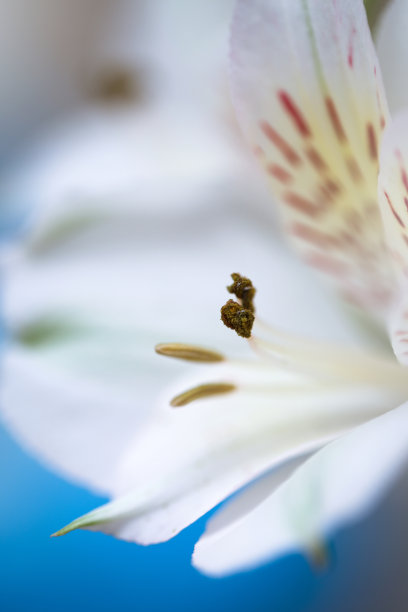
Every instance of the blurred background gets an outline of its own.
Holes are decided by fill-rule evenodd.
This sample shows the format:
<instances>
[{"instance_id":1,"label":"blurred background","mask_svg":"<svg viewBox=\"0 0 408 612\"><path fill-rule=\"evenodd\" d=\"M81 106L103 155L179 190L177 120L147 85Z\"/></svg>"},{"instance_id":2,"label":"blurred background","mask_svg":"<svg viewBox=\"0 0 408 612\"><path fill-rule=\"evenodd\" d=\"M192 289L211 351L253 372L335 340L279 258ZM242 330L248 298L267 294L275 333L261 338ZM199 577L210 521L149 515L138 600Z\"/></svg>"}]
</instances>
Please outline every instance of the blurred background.
<instances>
[{"instance_id":1,"label":"blurred background","mask_svg":"<svg viewBox=\"0 0 408 612\"><path fill-rule=\"evenodd\" d=\"M63 405L79 412L88 398L101 403L101 418L83 427L89 450L109 440L104 457L107 474L115 453L126 441L126 433L114 429L121 409L131 434L150 412L159 388L184 371L182 366L159 359L151 348L159 341L187 341L239 352L242 344L218 324L218 313L230 272L238 270L251 275L259 290L259 305L275 323L293 331L352 340L352 331L338 323L332 297L314 304L315 282L297 262L291 260L282 243L268 194L242 143L228 97L227 70L228 27L233 0L13 0L0 0L0 74L3 80L0 101L0 198L2 363L0 400L6 407L0 437L0 610L283 610L404 610L408 595L404 572L406 540L383 529L389 520L402 523L408 506L400 494L404 483L399 483L389 500L362 524L332 536L333 566L317 575L300 555L288 557L255 571L219 581L205 578L190 567L190 553L205 524L205 518L166 544L144 548L98 534L78 533L51 541L50 533L106 500L49 472L46 435L60 444L61 423L52 414ZM295 312L287 306L304 299L305 291L310 297L310 307ZM63 432L73 445L76 419ZM277 301L270 278L286 289Z\"/></svg>"}]
</instances>

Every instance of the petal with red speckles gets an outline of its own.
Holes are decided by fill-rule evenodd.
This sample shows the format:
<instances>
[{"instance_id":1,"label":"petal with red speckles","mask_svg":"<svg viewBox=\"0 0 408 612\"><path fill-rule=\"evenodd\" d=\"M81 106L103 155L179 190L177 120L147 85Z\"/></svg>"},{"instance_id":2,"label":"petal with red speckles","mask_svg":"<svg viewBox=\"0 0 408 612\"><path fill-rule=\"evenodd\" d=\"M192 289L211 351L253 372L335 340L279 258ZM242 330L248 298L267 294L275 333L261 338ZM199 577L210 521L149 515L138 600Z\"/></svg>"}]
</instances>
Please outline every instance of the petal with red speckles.
<instances>
[{"instance_id":1,"label":"petal with red speckles","mask_svg":"<svg viewBox=\"0 0 408 612\"><path fill-rule=\"evenodd\" d=\"M408 365L408 217L408 112L404 112L395 118L392 124L386 131L383 141L380 159L379 192L379 201L385 230L386 240L393 262L400 290L400 295L390 317L390 334L394 350L399 360L403 363Z\"/></svg>"},{"instance_id":2,"label":"petal with red speckles","mask_svg":"<svg viewBox=\"0 0 408 612\"><path fill-rule=\"evenodd\" d=\"M380 72L363 5L360 0L292 0L238 0L232 31L231 54L231 79L234 102L244 131L259 161L268 175L272 191L279 201L287 231L306 261L329 277L347 298L372 312L383 313L387 309L393 289L389 274L390 263L385 251L377 197L378 152L388 113Z\"/></svg>"}]
</instances>

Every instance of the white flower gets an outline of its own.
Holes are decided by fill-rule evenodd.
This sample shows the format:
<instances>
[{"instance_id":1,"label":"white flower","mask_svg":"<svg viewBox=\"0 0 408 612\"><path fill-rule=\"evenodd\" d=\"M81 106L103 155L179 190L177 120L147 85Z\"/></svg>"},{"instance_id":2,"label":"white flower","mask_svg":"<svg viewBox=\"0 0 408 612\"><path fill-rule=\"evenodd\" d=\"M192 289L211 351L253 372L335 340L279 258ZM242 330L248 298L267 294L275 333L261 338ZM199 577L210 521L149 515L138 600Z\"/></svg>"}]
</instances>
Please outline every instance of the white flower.
<instances>
[{"instance_id":1,"label":"white flower","mask_svg":"<svg viewBox=\"0 0 408 612\"><path fill-rule=\"evenodd\" d=\"M287 334L256 321L257 329L250 341L256 355L216 361L166 392L152 422L136 430L130 407L139 400L137 386L125 397L118 394L94 396L91 388L73 388L71 378L63 386L56 373L35 371L35 362L17 349L8 356L2 402L10 420L37 452L72 476L110 494L113 501L70 524L61 534L78 527L104 532L145 544L167 540L241 487L269 472L261 486L250 487L217 513L197 545L192 562L205 573L220 575L259 564L285 551L302 546L317 560L323 556L326 531L361 514L383 491L408 459L407 371L388 353L336 345ZM232 84L239 117L250 144L270 177L272 189L281 205L284 225L303 258L326 275L342 295L389 326L394 349L401 363L408 361L405 341L408 336L405 293L408 215L406 205L408 147L404 142L408 119L398 116L381 137L389 115L362 2L239 0L233 26L232 45ZM284 294L289 278L284 258L271 263L270 280L272 295ZM36 381L35 412L23 411L21 377ZM197 271L195 298L199 303L218 280ZM50 384L63 388L58 413L49 401ZM192 406L169 408L168 402L186 391L183 399L198 399ZM238 268L247 249L243 240L230 247ZM75 422L68 394L77 394L78 408ZM202 313L193 302L193 324L200 326ZM63 289L62 264L55 260L55 272ZM303 309L302 291L291 305L294 310ZM51 434L43 429L44 416L52 421ZM82 270L79 280L85 292L87 279ZM102 272L110 267L108 256L102 262ZM319 317L317 313L307 307L307 317ZM166 350L176 354L182 349L172 346ZM217 396L205 398L211 391L223 391ZM381 174L377 181L379 150ZM196 354L209 357L202 348ZM158 324L155 310L152 325Z\"/></svg>"}]
</instances>

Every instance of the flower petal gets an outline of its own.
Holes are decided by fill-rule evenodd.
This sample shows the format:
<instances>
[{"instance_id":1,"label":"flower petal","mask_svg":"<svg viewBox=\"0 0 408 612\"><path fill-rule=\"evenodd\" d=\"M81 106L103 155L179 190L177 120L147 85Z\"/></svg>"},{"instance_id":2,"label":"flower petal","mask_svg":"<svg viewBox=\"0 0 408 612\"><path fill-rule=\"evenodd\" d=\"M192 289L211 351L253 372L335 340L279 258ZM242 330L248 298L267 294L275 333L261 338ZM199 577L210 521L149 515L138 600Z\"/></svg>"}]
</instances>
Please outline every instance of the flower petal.
<instances>
[{"instance_id":1,"label":"flower petal","mask_svg":"<svg viewBox=\"0 0 408 612\"><path fill-rule=\"evenodd\" d=\"M408 275L408 147L407 143L408 129L408 113L404 112L398 115L387 129L383 140L380 159L379 190L379 201L385 230L386 240L394 265L394 269L399 283L400 293L396 300L390 316L390 332L393 348L399 360L404 364L408 364L408 296L406 291Z\"/></svg>"},{"instance_id":2,"label":"flower petal","mask_svg":"<svg viewBox=\"0 0 408 612\"><path fill-rule=\"evenodd\" d=\"M279 391L272 380L275 391L239 391L218 399L204 400L171 413L164 410L150 428L140 431L123 460L117 474L116 496L112 502L79 519L60 532L65 533L76 528L87 528L113 534L120 538L145 544L163 541L172 537L229 495L270 468L302 452L315 448L349 428L382 411L385 403L393 407L397 398L368 389L307 391L303 389L297 392L290 387L286 392ZM218 380L225 380L225 372L220 368ZM199 380L206 380L200 372Z\"/></svg>"},{"instance_id":3,"label":"flower petal","mask_svg":"<svg viewBox=\"0 0 408 612\"><path fill-rule=\"evenodd\" d=\"M314 559L325 552L325 538L329 532L340 526L356 520L376 502L400 471L406 466L408 457L408 404L404 404L398 408L357 428L340 439L328 445L307 461L273 494L246 515L232 524L211 534L211 522L209 532L202 537L196 546L193 558L194 565L206 574L219 576L246 569L268 561L292 550L303 549Z\"/></svg>"},{"instance_id":4,"label":"flower petal","mask_svg":"<svg viewBox=\"0 0 408 612\"><path fill-rule=\"evenodd\" d=\"M362 1L356 0L338 3L334 0L273 0L239 0L232 32L232 88L239 119L251 146L269 177L272 190L279 200L286 229L307 262L330 277L346 298L372 311L382 311L388 303L392 289L389 279L388 261L384 253L381 224L377 201L378 148L388 115L377 58L374 51Z\"/></svg>"},{"instance_id":5,"label":"flower petal","mask_svg":"<svg viewBox=\"0 0 408 612\"><path fill-rule=\"evenodd\" d=\"M4 422L23 445L45 463L64 476L99 493L108 494L114 489L116 467L123 449L130 441L145 415L143 404L149 396L149 383L152 388L154 381L146 363L146 355L141 359L127 357L126 361L140 372L139 384L131 386L128 372L126 385L112 384L112 359L119 360L123 370L124 357L114 353L108 354L108 344L104 356L100 354L103 344L95 347L100 369L101 361L105 361L106 379L78 375L69 368L59 368L57 352L46 356L20 348L8 346L2 356L1 381L1 411ZM81 352L73 342L73 347L65 346L66 353L72 351L71 358L81 359ZM140 405L135 407L135 395L139 398ZM141 385L144 377L145 385Z\"/></svg>"},{"instance_id":6,"label":"flower petal","mask_svg":"<svg viewBox=\"0 0 408 612\"><path fill-rule=\"evenodd\" d=\"M408 40L406 34L408 27L408 6L405 0L393 0L388 2L383 14L379 20L378 27L375 38L376 46L380 62L382 68L387 95L391 111L394 112L404 109L408 104L408 85L405 68L408 60Z\"/></svg>"}]
</instances>

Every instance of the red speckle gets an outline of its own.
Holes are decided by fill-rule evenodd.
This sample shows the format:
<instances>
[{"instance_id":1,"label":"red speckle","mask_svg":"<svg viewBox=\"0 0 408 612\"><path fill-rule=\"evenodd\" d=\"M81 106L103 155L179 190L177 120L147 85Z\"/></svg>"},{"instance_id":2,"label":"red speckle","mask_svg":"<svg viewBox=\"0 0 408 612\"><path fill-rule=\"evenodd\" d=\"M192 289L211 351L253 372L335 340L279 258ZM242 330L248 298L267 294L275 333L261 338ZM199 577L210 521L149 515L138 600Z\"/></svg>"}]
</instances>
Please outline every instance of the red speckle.
<instances>
[{"instance_id":1,"label":"red speckle","mask_svg":"<svg viewBox=\"0 0 408 612\"><path fill-rule=\"evenodd\" d=\"M353 68L354 62L354 37L356 34L356 30L353 26L352 32L351 30L349 45L348 56L348 64L351 69Z\"/></svg>"},{"instance_id":2,"label":"red speckle","mask_svg":"<svg viewBox=\"0 0 408 612\"><path fill-rule=\"evenodd\" d=\"M283 199L289 206L299 212L312 217L315 217L321 213L323 209L323 207L294 192L288 192L284 194Z\"/></svg>"},{"instance_id":3,"label":"red speckle","mask_svg":"<svg viewBox=\"0 0 408 612\"><path fill-rule=\"evenodd\" d=\"M317 150L313 147L309 147L306 151L306 154L309 160L318 172L323 173L327 170L327 165L326 163Z\"/></svg>"},{"instance_id":4,"label":"red speckle","mask_svg":"<svg viewBox=\"0 0 408 612\"><path fill-rule=\"evenodd\" d=\"M362 174L357 162L354 158L351 157L347 159L347 167L352 178L355 183L360 182L362 179Z\"/></svg>"},{"instance_id":5,"label":"red speckle","mask_svg":"<svg viewBox=\"0 0 408 612\"><path fill-rule=\"evenodd\" d=\"M401 152L397 149L396 154L400 165L401 179L403 183L405 189L408 194L408 175L406 170L404 164L403 158Z\"/></svg>"},{"instance_id":6,"label":"red speckle","mask_svg":"<svg viewBox=\"0 0 408 612\"><path fill-rule=\"evenodd\" d=\"M401 167L401 175L402 181L407 192L408 192L408 176L406 171L404 167Z\"/></svg>"},{"instance_id":7,"label":"red speckle","mask_svg":"<svg viewBox=\"0 0 408 612\"><path fill-rule=\"evenodd\" d=\"M405 225L398 213L396 211L387 192L385 191L384 190L384 194L386 198L389 205L391 211L397 221L402 228L405 228Z\"/></svg>"},{"instance_id":8,"label":"red speckle","mask_svg":"<svg viewBox=\"0 0 408 612\"><path fill-rule=\"evenodd\" d=\"M274 164L272 164L267 167L268 174L272 176L282 183L285 184L289 184L293 179L292 175L286 170L281 166Z\"/></svg>"},{"instance_id":9,"label":"red speckle","mask_svg":"<svg viewBox=\"0 0 408 612\"><path fill-rule=\"evenodd\" d=\"M367 127L367 132L368 146L370 157L375 161L379 160L378 159L378 152L377 139L373 124L368 122Z\"/></svg>"},{"instance_id":10,"label":"red speckle","mask_svg":"<svg viewBox=\"0 0 408 612\"><path fill-rule=\"evenodd\" d=\"M335 133L340 142L346 142L346 135L343 128L340 118L338 114L337 109L333 100L331 97L327 97L325 101L327 110Z\"/></svg>"},{"instance_id":11,"label":"red speckle","mask_svg":"<svg viewBox=\"0 0 408 612\"><path fill-rule=\"evenodd\" d=\"M347 271L347 267L345 263L337 260L328 256L317 253L313 253L305 257L306 262L313 266L317 268L321 271L331 275L339 276L343 276Z\"/></svg>"},{"instance_id":12,"label":"red speckle","mask_svg":"<svg viewBox=\"0 0 408 612\"><path fill-rule=\"evenodd\" d=\"M267 121L263 121L260 123L260 127L265 136L269 139L281 153L291 165L295 166L299 165L302 161L300 157L296 151L277 133Z\"/></svg>"},{"instance_id":13,"label":"red speckle","mask_svg":"<svg viewBox=\"0 0 408 612\"><path fill-rule=\"evenodd\" d=\"M327 179L323 185L321 186L321 190L325 192L328 197L335 197L341 192L341 188L339 184L333 180L331 179Z\"/></svg>"},{"instance_id":14,"label":"red speckle","mask_svg":"<svg viewBox=\"0 0 408 612\"><path fill-rule=\"evenodd\" d=\"M327 234L308 225L301 223L294 223L290 229L293 235L304 240L313 244L321 248L326 248L339 247L339 240L334 236Z\"/></svg>"},{"instance_id":15,"label":"red speckle","mask_svg":"<svg viewBox=\"0 0 408 612\"><path fill-rule=\"evenodd\" d=\"M305 118L302 113L289 94L282 90L278 92L278 97L286 113L288 114L302 137L307 138L311 136L311 131L309 126Z\"/></svg>"}]
</instances>

